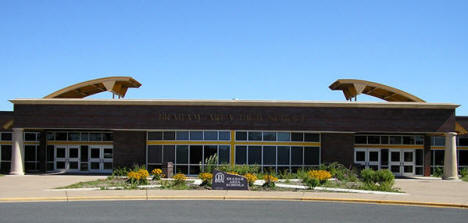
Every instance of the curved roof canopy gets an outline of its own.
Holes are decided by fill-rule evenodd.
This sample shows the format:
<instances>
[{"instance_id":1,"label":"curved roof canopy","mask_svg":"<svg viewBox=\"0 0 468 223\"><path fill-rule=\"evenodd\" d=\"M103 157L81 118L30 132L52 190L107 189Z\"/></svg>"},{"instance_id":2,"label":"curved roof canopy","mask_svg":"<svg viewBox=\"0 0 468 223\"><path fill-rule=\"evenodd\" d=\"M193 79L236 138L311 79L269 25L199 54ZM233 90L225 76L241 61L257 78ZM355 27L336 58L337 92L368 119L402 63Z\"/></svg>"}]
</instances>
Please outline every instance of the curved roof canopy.
<instances>
[{"instance_id":1,"label":"curved roof canopy","mask_svg":"<svg viewBox=\"0 0 468 223\"><path fill-rule=\"evenodd\" d=\"M128 88L138 88L142 85L140 83L131 77L119 76L114 77L109 77L96 79L83 82L72 85L57 91L44 97L48 99L53 98L83 98L88 96L106 91L108 91L123 98L126 93Z\"/></svg>"},{"instance_id":2,"label":"curved roof canopy","mask_svg":"<svg viewBox=\"0 0 468 223\"><path fill-rule=\"evenodd\" d=\"M366 94L372 96L391 102L425 102L425 101L413 95L401 90L392 87L377 83L363 80L351 79L339 79L328 87L332 90L342 90L347 100L351 100L360 94Z\"/></svg>"}]
</instances>

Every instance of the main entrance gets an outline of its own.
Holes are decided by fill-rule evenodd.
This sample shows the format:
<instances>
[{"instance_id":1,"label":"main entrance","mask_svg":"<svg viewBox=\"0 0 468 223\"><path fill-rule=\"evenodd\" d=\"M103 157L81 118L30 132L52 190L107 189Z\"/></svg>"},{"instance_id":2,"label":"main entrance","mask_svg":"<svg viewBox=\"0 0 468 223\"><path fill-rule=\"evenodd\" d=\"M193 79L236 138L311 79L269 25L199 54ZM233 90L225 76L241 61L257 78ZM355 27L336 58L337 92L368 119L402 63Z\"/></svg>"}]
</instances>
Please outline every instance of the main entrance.
<instances>
[{"instance_id":1,"label":"main entrance","mask_svg":"<svg viewBox=\"0 0 468 223\"><path fill-rule=\"evenodd\" d=\"M380 149L372 149L356 148L355 151L355 163L360 165L365 168L370 168L375 170L379 170L381 162L380 161Z\"/></svg>"},{"instance_id":2,"label":"main entrance","mask_svg":"<svg viewBox=\"0 0 468 223\"><path fill-rule=\"evenodd\" d=\"M354 163L359 165L363 168L368 168L376 170L383 169L388 169L396 176L410 176L423 173L421 171L417 172L416 170L418 166L418 168L422 168L422 164L418 164L419 166L416 165L416 149L387 149L365 148L355 148L354 153ZM422 151L419 155L421 160Z\"/></svg>"},{"instance_id":3,"label":"main entrance","mask_svg":"<svg viewBox=\"0 0 468 223\"><path fill-rule=\"evenodd\" d=\"M389 150L389 163L390 169L393 174L397 176L410 176L415 175L415 150L409 149L393 149Z\"/></svg>"},{"instance_id":4,"label":"main entrance","mask_svg":"<svg viewBox=\"0 0 468 223\"><path fill-rule=\"evenodd\" d=\"M54 148L54 170L62 172L81 172L104 173L112 173L113 149L111 145L55 145Z\"/></svg>"}]
</instances>

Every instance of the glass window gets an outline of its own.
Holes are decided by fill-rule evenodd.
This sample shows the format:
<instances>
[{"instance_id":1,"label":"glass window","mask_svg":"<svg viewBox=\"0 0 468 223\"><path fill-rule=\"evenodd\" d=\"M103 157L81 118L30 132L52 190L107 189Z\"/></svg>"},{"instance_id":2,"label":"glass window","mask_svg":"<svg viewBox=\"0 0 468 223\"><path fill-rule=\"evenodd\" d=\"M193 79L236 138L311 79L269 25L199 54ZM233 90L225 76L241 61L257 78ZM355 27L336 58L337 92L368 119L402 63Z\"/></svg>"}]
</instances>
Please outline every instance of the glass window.
<instances>
[{"instance_id":1,"label":"glass window","mask_svg":"<svg viewBox=\"0 0 468 223\"><path fill-rule=\"evenodd\" d=\"M30 145L26 145L25 148L25 161L36 161L36 146Z\"/></svg>"},{"instance_id":2,"label":"glass window","mask_svg":"<svg viewBox=\"0 0 468 223\"><path fill-rule=\"evenodd\" d=\"M220 145L219 148L218 160L219 164L229 164L230 162L230 146L226 145Z\"/></svg>"},{"instance_id":3,"label":"glass window","mask_svg":"<svg viewBox=\"0 0 468 223\"><path fill-rule=\"evenodd\" d=\"M291 141L297 141L301 142L304 141L304 134L300 132L295 132L291 133Z\"/></svg>"},{"instance_id":4,"label":"glass window","mask_svg":"<svg viewBox=\"0 0 468 223\"><path fill-rule=\"evenodd\" d=\"M390 144L402 144L402 137L400 136L390 136Z\"/></svg>"},{"instance_id":5,"label":"glass window","mask_svg":"<svg viewBox=\"0 0 468 223\"><path fill-rule=\"evenodd\" d=\"M355 136L355 144L367 144L367 136Z\"/></svg>"},{"instance_id":6,"label":"glass window","mask_svg":"<svg viewBox=\"0 0 468 223\"><path fill-rule=\"evenodd\" d=\"M355 156L357 162L364 162L365 160L365 156L366 152L364 151L356 151L355 154L356 158Z\"/></svg>"},{"instance_id":7,"label":"glass window","mask_svg":"<svg viewBox=\"0 0 468 223\"><path fill-rule=\"evenodd\" d=\"M459 138L459 146L468 146L468 138Z\"/></svg>"},{"instance_id":8,"label":"glass window","mask_svg":"<svg viewBox=\"0 0 468 223\"><path fill-rule=\"evenodd\" d=\"M385 166L388 165L389 154L389 150L387 149L381 149L381 153L380 151L381 157L381 165Z\"/></svg>"},{"instance_id":9,"label":"glass window","mask_svg":"<svg viewBox=\"0 0 468 223\"><path fill-rule=\"evenodd\" d=\"M102 141L102 133L89 133L89 140L92 141Z\"/></svg>"},{"instance_id":10,"label":"glass window","mask_svg":"<svg viewBox=\"0 0 468 223\"><path fill-rule=\"evenodd\" d=\"M189 132L187 131L180 131L176 132L176 140L189 140Z\"/></svg>"},{"instance_id":11,"label":"glass window","mask_svg":"<svg viewBox=\"0 0 468 223\"><path fill-rule=\"evenodd\" d=\"M304 165L319 165L320 158L319 149L318 147L304 147Z\"/></svg>"},{"instance_id":12,"label":"glass window","mask_svg":"<svg viewBox=\"0 0 468 223\"><path fill-rule=\"evenodd\" d=\"M279 132L278 131L277 136L278 141L290 141L290 133L288 132Z\"/></svg>"},{"instance_id":13,"label":"glass window","mask_svg":"<svg viewBox=\"0 0 468 223\"><path fill-rule=\"evenodd\" d=\"M274 146L264 146L263 149L263 165L275 165L276 163L276 147Z\"/></svg>"},{"instance_id":14,"label":"glass window","mask_svg":"<svg viewBox=\"0 0 468 223\"><path fill-rule=\"evenodd\" d=\"M56 157L59 158L65 158L65 148L59 147L57 148L56 149Z\"/></svg>"},{"instance_id":15,"label":"glass window","mask_svg":"<svg viewBox=\"0 0 468 223\"><path fill-rule=\"evenodd\" d=\"M230 132L228 131L220 131L219 134L219 140L226 140L226 141L230 140Z\"/></svg>"},{"instance_id":16,"label":"glass window","mask_svg":"<svg viewBox=\"0 0 468 223\"><path fill-rule=\"evenodd\" d=\"M53 132L47 132L46 137L47 140L51 141L55 140L55 133Z\"/></svg>"},{"instance_id":17,"label":"glass window","mask_svg":"<svg viewBox=\"0 0 468 223\"><path fill-rule=\"evenodd\" d=\"M163 148L163 163L171 162L174 163L175 159L175 146L173 145L164 145Z\"/></svg>"},{"instance_id":18,"label":"glass window","mask_svg":"<svg viewBox=\"0 0 468 223\"><path fill-rule=\"evenodd\" d=\"M10 133L2 133L1 136L1 140L4 141L11 141L12 139L12 134Z\"/></svg>"},{"instance_id":19,"label":"glass window","mask_svg":"<svg viewBox=\"0 0 468 223\"><path fill-rule=\"evenodd\" d=\"M247 147L245 146L236 146L235 160L236 164L246 164L246 162L247 154L246 156L247 151Z\"/></svg>"},{"instance_id":20,"label":"glass window","mask_svg":"<svg viewBox=\"0 0 468 223\"><path fill-rule=\"evenodd\" d=\"M291 147L291 165L302 165L303 163L303 147Z\"/></svg>"},{"instance_id":21,"label":"glass window","mask_svg":"<svg viewBox=\"0 0 468 223\"><path fill-rule=\"evenodd\" d=\"M415 144L418 145L423 145L424 143L424 136L415 136Z\"/></svg>"},{"instance_id":22,"label":"glass window","mask_svg":"<svg viewBox=\"0 0 468 223\"><path fill-rule=\"evenodd\" d=\"M60 141L66 141L67 139L67 133L65 132L57 132L55 135L55 140Z\"/></svg>"},{"instance_id":23,"label":"glass window","mask_svg":"<svg viewBox=\"0 0 468 223\"><path fill-rule=\"evenodd\" d=\"M187 164L188 162L188 146L186 145L177 145L176 148L176 164Z\"/></svg>"},{"instance_id":24,"label":"glass window","mask_svg":"<svg viewBox=\"0 0 468 223\"><path fill-rule=\"evenodd\" d=\"M77 148L69 148L69 158L78 158L79 156L79 152L78 154L79 149Z\"/></svg>"},{"instance_id":25,"label":"glass window","mask_svg":"<svg viewBox=\"0 0 468 223\"><path fill-rule=\"evenodd\" d=\"M390 152L391 156L391 161L394 162L399 162L400 160L400 152L396 152L392 151Z\"/></svg>"},{"instance_id":26,"label":"glass window","mask_svg":"<svg viewBox=\"0 0 468 223\"><path fill-rule=\"evenodd\" d=\"M148 140L161 140L163 139L162 132L148 132Z\"/></svg>"},{"instance_id":27,"label":"glass window","mask_svg":"<svg viewBox=\"0 0 468 223\"><path fill-rule=\"evenodd\" d=\"M468 166L468 150L459 150L459 165L462 166Z\"/></svg>"},{"instance_id":28,"label":"glass window","mask_svg":"<svg viewBox=\"0 0 468 223\"><path fill-rule=\"evenodd\" d=\"M11 159L11 145L1 145L1 160L6 161L10 161Z\"/></svg>"},{"instance_id":29,"label":"glass window","mask_svg":"<svg viewBox=\"0 0 468 223\"><path fill-rule=\"evenodd\" d=\"M414 136L403 136L403 144L410 145L416 144L415 143Z\"/></svg>"},{"instance_id":30,"label":"glass window","mask_svg":"<svg viewBox=\"0 0 468 223\"><path fill-rule=\"evenodd\" d=\"M163 140L175 140L175 132L173 131L167 131L163 132Z\"/></svg>"},{"instance_id":31,"label":"glass window","mask_svg":"<svg viewBox=\"0 0 468 223\"><path fill-rule=\"evenodd\" d=\"M54 161L54 146L52 145L48 145L47 148L47 161Z\"/></svg>"},{"instance_id":32,"label":"glass window","mask_svg":"<svg viewBox=\"0 0 468 223\"><path fill-rule=\"evenodd\" d=\"M89 133L86 132L82 132L81 135L81 141L89 141Z\"/></svg>"},{"instance_id":33,"label":"glass window","mask_svg":"<svg viewBox=\"0 0 468 223\"><path fill-rule=\"evenodd\" d=\"M80 158L81 162L88 162L88 146L82 145L80 148L80 156L81 156ZM106 158L106 152L109 152L109 151L106 151L109 149L105 149L104 155L105 157L103 158ZM111 159L112 157L112 151L110 151L111 152L110 157ZM86 168L87 170L87 167Z\"/></svg>"},{"instance_id":34,"label":"glass window","mask_svg":"<svg viewBox=\"0 0 468 223\"><path fill-rule=\"evenodd\" d=\"M238 132L240 131L236 132L236 140L241 141L246 141L247 139L247 132Z\"/></svg>"},{"instance_id":35,"label":"glass window","mask_svg":"<svg viewBox=\"0 0 468 223\"><path fill-rule=\"evenodd\" d=\"M387 136L382 136L380 137L381 143L382 144L389 144L389 137Z\"/></svg>"},{"instance_id":36,"label":"glass window","mask_svg":"<svg viewBox=\"0 0 468 223\"><path fill-rule=\"evenodd\" d=\"M203 132L201 131L190 131L190 140L203 140Z\"/></svg>"},{"instance_id":37,"label":"glass window","mask_svg":"<svg viewBox=\"0 0 468 223\"><path fill-rule=\"evenodd\" d=\"M262 132L254 132L250 131L249 133L248 131L248 140L251 141L262 141Z\"/></svg>"},{"instance_id":38,"label":"glass window","mask_svg":"<svg viewBox=\"0 0 468 223\"><path fill-rule=\"evenodd\" d=\"M266 141L276 141L276 132L263 132L263 140Z\"/></svg>"},{"instance_id":39,"label":"glass window","mask_svg":"<svg viewBox=\"0 0 468 223\"><path fill-rule=\"evenodd\" d=\"M81 137L79 132L69 132L68 135L68 141L80 141Z\"/></svg>"},{"instance_id":40,"label":"glass window","mask_svg":"<svg viewBox=\"0 0 468 223\"><path fill-rule=\"evenodd\" d=\"M304 141L309 142L320 142L320 135L316 133L304 133Z\"/></svg>"},{"instance_id":41,"label":"glass window","mask_svg":"<svg viewBox=\"0 0 468 223\"><path fill-rule=\"evenodd\" d=\"M103 141L113 141L113 134L111 133L103 133Z\"/></svg>"},{"instance_id":42,"label":"glass window","mask_svg":"<svg viewBox=\"0 0 468 223\"><path fill-rule=\"evenodd\" d=\"M380 136L369 136L367 137L368 141L368 144L380 144Z\"/></svg>"},{"instance_id":43,"label":"glass window","mask_svg":"<svg viewBox=\"0 0 468 223\"><path fill-rule=\"evenodd\" d=\"M262 162L262 158L261 160L262 152L262 147L260 146L249 146L248 149L248 164L253 165L251 164L260 165Z\"/></svg>"},{"instance_id":44,"label":"glass window","mask_svg":"<svg viewBox=\"0 0 468 223\"><path fill-rule=\"evenodd\" d=\"M423 165L423 150L419 149L421 150L416 150L416 165Z\"/></svg>"},{"instance_id":45,"label":"glass window","mask_svg":"<svg viewBox=\"0 0 468 223\"><path fill-rule=\"evenodd\" d=\"M217 155L217 146L215 145L205 145L204 148L204 161L214 155Z\"/></svg>"},{"instance_id":46,"label":"glass window","mask_svg":"<svg viewBox=\"0 0 468 223\"><path fill-rule=\"evenodd\" d=\"M148 146L148 163L162 163L162 146L160 145L152 145Z\"/></svg>"},{"instance_id":47,"label":"glass window","mask_svg":"<svg viewBox=\"0 0 468 223\"><path fill-rule=\"evenodd\" d=\"M27 132L26 132L24 136L26 142L27 141L36 141L36 135L35 133Z\"/></svg>"},{"instance_id":48,"label":"glass window","mask_svg":"<svg viewBox=\"0 0 468 223\"><path fill-rule=\"evenodd\" d=\"M445 137L443 136L434 136L433 138L434 142L433 145L436 146L445 146Z\"/></svg>"},{"instance_id":49,"label":"glass window","mask_svg":"<svg viewBox=\"0 0 468 223\"><path fill-rule=\"evenodd\" d=\"M435 165L439 165L437 166L443 165L444 161L444 150L434 150L434 157Z\"/></svg>"},{"instance_id":50,"label":"glass window","mask_svg":"<svg viewBox=\"0 0 468 223\"><path fill-rule=\"evenodd\" d=\"M190 154L189 158L190 160L190 164L200 164L202 161L202 146L195 145L191 145L193 146L190 146Z\"/></svg>"},{"instance_id":51,"label":"glass window","mask_svg":"<svg viewBox=\"0 0 468 223\"><path fill-rule=\"evenodd\" d=\"M216 131L204 131L204 140L218 140L218 132Z\"/></svg>"},{"instance_id":52,"label":"glass window","mask_svg":"<svg viewBox=\"0 0 468 223\"><path fill-rule=\"evenodd\" d=\"M277 159L278 160L277 164L280 165L289 165L290 153L289 154L290 147L286 146L278 146L277 148L278 152L277 151L278 156Z\"/></svg>"}]
</instances>

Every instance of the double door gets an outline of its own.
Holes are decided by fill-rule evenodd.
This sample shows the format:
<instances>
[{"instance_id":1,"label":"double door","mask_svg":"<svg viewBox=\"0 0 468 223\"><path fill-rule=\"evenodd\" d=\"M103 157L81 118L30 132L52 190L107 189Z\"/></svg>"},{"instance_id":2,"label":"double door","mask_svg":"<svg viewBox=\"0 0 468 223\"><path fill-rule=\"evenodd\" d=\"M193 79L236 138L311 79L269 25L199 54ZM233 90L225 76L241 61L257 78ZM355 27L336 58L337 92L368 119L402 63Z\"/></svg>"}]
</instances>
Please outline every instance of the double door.
<instances>
[{"instance_id":1,"label":"double door","mask_svg":"<svg viewBox=\"0 0 468 223\"><path fill-rule=\"evenodd\" d=\"M415 150L411 149L390 149L389 152L389 166L392 173L397 176L410 176L415 175Z\"/></svg>"},{"instance_id":2,"label":"double door","mask_svg":"<svg viewBox=\"0 0 468 223\"><path fill-rule=\"evenodd\" d=\"M80 169L80 150L79 146L56 146L54 151L55 159L54 166L55 170L62 171L79 171Z\"/></svg>"},{"instance_id":3,"label":"double door","mask_svg":"<svg viewBox=\"0 0 468 223\"><path fill-rule=\"evenodd\" d=\"M100 146L90 146L89 149L89 172L104 172L108 173L112 172L113 152L113 151L112 147Z\"/></svg>"},{"instance_id":4,"label":"double door","mask_svg":"<svg viewBox=\"0 0 468 223\"><path fill-rule=\"evenodd\" d=\"M381 163L380 158L380 149L372 149L360 148L356 148L355 151L355 158L354 162L359 165L360 165L365 168L370 168L375 170L379 170L380 168Z\"/></svg>"},{"instance_id":5,"label":"double door","mask_svg":"<svg viewBox=\"0 0 468 223\"><path fill-rule=\"evenodd\" d=\"M87 172L104 173L108 173L112 172L113 152L112 146L80 145L56 145L54 152L55 160L54 165L54 169L61 172Z\"/></svg>"}]
</instances>

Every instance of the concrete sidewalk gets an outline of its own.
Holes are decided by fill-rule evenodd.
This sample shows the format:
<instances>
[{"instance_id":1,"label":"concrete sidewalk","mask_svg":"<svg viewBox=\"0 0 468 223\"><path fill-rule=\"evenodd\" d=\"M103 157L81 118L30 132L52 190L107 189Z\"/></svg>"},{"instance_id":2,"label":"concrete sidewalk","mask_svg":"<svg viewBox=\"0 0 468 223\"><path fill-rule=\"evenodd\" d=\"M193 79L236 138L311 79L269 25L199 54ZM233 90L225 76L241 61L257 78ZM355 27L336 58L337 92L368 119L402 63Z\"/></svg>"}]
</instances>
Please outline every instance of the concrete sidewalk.
<instances>
[{"instance_id":1,"label":"concrete sidewalk","mask_svg":"<svg viewBox=\"0 0 468 223\"><path fill-rule=\"evenodd\" d=\"M178 199L220 199L224 200L233 199L300 200L331 201L364 202L394 204L423 205L435 206L460 207L468 208L468 183L459 181L443 181L439 179L424 178L422 179L396 179L396 185L406 194L400 195L390 195L368 194L321 192L281 191L268 192L262 191L222 191L200 190L182 190L184 191L151 189L147 190L100 190L96 191L76 190L49 190L57 187L64 186L83 181L87 181L106 178L106 176L85 176L63 175L28 175L24 176L6 176L0 177L0 202L43 201L49 201L53 200L62 201L87 200L121 200L126 199L147 200Z\"/></svg>"}]
</instances>

